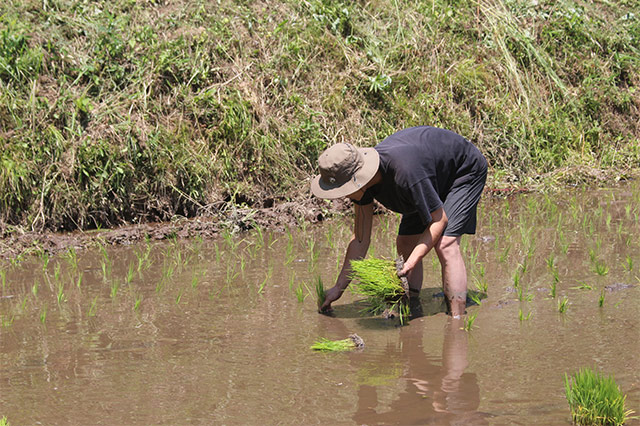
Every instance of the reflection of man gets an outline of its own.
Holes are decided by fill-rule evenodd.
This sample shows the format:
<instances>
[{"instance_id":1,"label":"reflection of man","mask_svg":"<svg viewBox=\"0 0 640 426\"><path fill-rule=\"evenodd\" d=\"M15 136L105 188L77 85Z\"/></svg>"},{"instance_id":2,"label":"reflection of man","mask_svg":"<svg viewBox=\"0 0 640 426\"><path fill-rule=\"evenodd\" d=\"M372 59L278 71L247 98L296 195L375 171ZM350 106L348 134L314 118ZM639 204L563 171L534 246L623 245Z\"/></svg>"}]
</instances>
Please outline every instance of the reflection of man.
<instances>
[{"instance_id":1,"label":"reflection of man","mask_svg":"<svg viewBox=\"0 0 640 426\"><path fill-rule=\"evenodd\" d=\"M322 310L330 310L332 302L340 298L350 281L350 260L364 258L369 246L372 227L374 198L386 207L403 215L396 242L398 251L406 261L400 274L407 275L412 297L418 296L422 285L422 258L434 247L442 265L443 287L450 313L456 318L465 313L467 286L466 270L460 250L461 235L476 233L476 208L486 180L487 162L475 146L464 138L450 131L426 126L420 126L402 130L386 138L374 148L357 148L349 144L340 143L328 148L319 158L320 175L313 180L311 188L315 196L328 199L348 197L355 203L355 218L354 235L347 248L344 264L334 287L327 290Z\"/></svg>"},{"instance_id":2,"label":"reflection of man","mask_svg":"<svg viewBox=\"0 0 640 426\"><path fill-rule=\"evenodd\" d=\"M358 391L358 407L353 419L358 424L402 424L435 424L439 425L456 424L468 424L479 425L488 424L484 415L477 411L479 404L479 390L475 374L463 373L467 365L467 333L461 329L463 320L450 318L445 326L442 356L442 366L432 364L423 352L422 337L423 328L414 325L400 329L401 349L400 353L390 353L383 357L391 363L401 361L404 365L405 388L383 413L376 410L379 404L377 387L364 384L360 385ZM385 370L385 365L378 365L379 370ZM381 357L375 357L378 362Z\"/></svg>"}]
</instances>

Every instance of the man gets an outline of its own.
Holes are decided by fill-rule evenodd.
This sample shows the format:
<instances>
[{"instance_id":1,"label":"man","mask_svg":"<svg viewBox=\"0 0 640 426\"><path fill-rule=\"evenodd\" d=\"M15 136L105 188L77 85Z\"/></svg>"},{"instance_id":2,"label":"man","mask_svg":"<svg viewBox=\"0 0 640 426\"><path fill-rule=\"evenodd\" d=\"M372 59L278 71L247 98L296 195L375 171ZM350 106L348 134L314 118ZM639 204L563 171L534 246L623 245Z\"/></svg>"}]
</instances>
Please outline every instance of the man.
<instances>
[{"instance_id":1,"label":"man","mask_svg":"<svg viewBox=\"0 0 640 426\"><path fill-rule=\"evenodd\" d=\"M487 162L477 148L463 137L447 130L426 126L420 126L402 130L389 136L374 148L357 148L349 144L339 143L325 150L318 159L320 173L311 183L312 192L317 197L330 199L348 197L354 202L355 216L354 235L348 245L343 266L335 285L326 292L326 299L320 310L330 310L333 302L340 298L350 281L350 261L365 257L369 247L373 220L373 200L375 199L389 209L403 214L396 241L398 253L405 259L404 269L398 273L408 277L411 298L418 297L422 284L423 273L422 259L431 249L435 249L442 267L443 287L449 313L454 317L459 317L465 313L467 286L466 270L460 249L460 239L463 234L474 234L476 227L476 209L486 180Z\"/></svg>"}]
</instances>

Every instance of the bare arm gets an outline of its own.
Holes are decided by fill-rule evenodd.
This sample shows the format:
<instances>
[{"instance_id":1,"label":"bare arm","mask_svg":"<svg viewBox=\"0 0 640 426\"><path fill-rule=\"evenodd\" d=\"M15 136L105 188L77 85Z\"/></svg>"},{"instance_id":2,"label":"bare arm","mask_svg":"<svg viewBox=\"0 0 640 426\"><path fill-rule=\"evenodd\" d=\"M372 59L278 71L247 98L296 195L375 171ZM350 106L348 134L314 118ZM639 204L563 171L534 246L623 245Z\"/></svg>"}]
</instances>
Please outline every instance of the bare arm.
<instances>
[{"instance_id":1,"label":"bare arm","mask_svg":"<svg viewBox=\"0 0 640 426\"><path fill-rule=\"evenodd\" d=\"M406 259L403 270L400 271L400 275L405 275L409 273L436 244L442 236L448 222L448 220L443 208L442 207L432 212L432 222L422 234L419 240L408 259Z\"/></svg>"},{"instance_id":2,"label":"bare arm","mask_svg":"<svg viewBox=\"0 0 640 426\"><path fill-rule=\"evenodd\" d=\"M342 268L334 287L330 289L326 292L326 298L321 308L322 311L329 310L333 301L337 300L348 286L351 280L350 277L351 269L350 264L351 260L363 258L366 254L370 243L373 217L373 204L370 204L362 206L354 204L355 213L354 226L354 234L349 243L346 252Z\"/></svg>"}]
</instances>

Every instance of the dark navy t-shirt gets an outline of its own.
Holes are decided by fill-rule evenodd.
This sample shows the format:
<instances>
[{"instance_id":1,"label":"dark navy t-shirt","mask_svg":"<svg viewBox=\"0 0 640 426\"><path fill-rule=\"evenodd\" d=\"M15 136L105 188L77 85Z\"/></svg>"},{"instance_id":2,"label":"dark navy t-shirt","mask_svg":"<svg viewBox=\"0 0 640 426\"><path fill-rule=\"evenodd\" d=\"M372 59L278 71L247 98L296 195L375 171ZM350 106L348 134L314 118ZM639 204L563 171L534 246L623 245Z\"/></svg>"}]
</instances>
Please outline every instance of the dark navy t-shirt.
<instances>
[{"instance_id":1,"label":"dark navy t-shirt","mask_svg":"<svg viewBox=\"0 0 640 426\"><path fill-rule=\"evenodd\" d=\"M454 185L464 184L486 168L486 160L475 146L463 137L451 131L427 126L420 126L402 130L387 137L375 147L380 157L379 169L382 175L382 181L368 189L357 204L364 205L372 203L374 198L390 210L404 214L418 214L424 225L429 225L432 220L431 213L443 206L443 202Z\"/></svg>"}]
</instances>

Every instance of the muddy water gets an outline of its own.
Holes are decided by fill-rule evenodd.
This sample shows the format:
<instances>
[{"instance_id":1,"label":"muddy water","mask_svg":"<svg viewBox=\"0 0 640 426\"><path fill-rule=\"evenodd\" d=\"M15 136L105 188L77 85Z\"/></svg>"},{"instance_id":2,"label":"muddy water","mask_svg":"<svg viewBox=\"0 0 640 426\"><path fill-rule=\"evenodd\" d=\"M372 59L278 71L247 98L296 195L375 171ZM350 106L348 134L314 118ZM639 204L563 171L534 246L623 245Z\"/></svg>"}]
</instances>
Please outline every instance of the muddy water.
<instances>
[{"instance_id":1,"label":"muddy water","mask_svg":"<svg viewBox=\"0 0 640 426\"><path fill-rule=\"evenodd\" d=\"M523 195L503 200L484 200L479 216L479 233L463 240L471 289L486 286L487 292L480 305L468 306L468 313L477 317L470 332L444 314L439 267L431 253L424 261L425 277L421 308L407 326L362 313L363 302L347 292L336 304L333 316L318 315L313 287L319 277L328 288L335 278L350 230L348 222L336 221L317 226L306 225L286 233L254 232L211 240L152 242L131 247L111 247L50 258L36 257L3 266L0 311L0 416L6 416L11 425L63 424L438 424L491 425L570 424L570 415L563 388L563 376L585 366L613 375L627 397L627 407L640 411L640 248L639 241L640 189L637 184L592 192L571 192L564 196ZM322 354L308 348L318 338L342 339L355 332L365 340L366 348L361 352ZM392 257L396 216L377 216L372 255ZM566 312L559 313L558 302L567 297ZM550 296L552 282L557 281L555 298Z\"/></svg>"}]
</instances>

